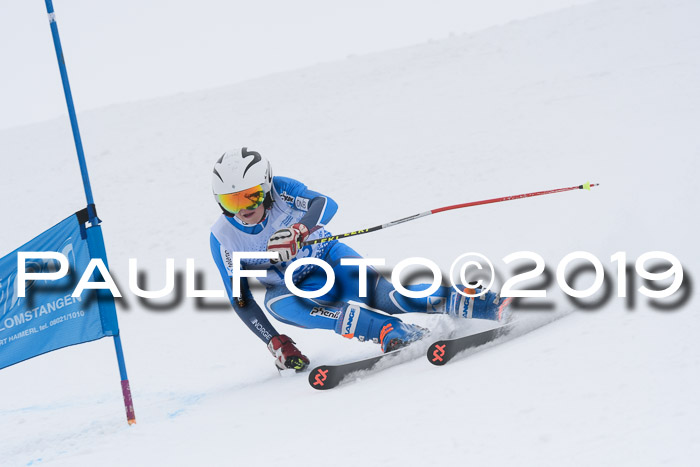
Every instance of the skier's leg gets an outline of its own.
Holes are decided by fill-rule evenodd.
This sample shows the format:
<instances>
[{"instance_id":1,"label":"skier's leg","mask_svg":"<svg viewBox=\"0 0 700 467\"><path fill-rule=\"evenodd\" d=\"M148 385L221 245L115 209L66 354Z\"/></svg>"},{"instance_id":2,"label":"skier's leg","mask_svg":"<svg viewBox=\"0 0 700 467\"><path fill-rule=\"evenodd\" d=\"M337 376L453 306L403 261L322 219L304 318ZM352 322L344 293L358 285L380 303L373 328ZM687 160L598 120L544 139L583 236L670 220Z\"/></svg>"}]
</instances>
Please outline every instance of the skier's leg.
<instances>
[{"instance_id":1,"label":"skier's leg","mask_svg":"<svg viewBox=\"0 0 700 467\"><path fill-rule=\"evenodd\" d=\"M437 291L427 297L417 298L407 297L399 293L390 282L383 277L374 268L368 267L366 285L367 297L359 297L359 270L357 266L344 266L340 264L341 258L360 258L361 256L350 247L338 242L328 252L325 259L334 270L336 281L335 288L326 295L334 294L329 299L337 301L355 301L390 314L413 313L447 313L457 317L486 319L502 321L504 317L504 311L509 302L492 291L474 299L461 295L452 287L440 286ZM428 289L430 284L405 285L406 290L419 291Z\"/></svg>"},{"instance_id":2,"label":"skier's leg","mask_svg":"<svg viewBox=\"0 0 700 467\"><path fill-rule=\"evenodd\" d=\"M284 323L304 328L315 329L335 329L337 321L340 315L342 304L321 303L313 299L309 299L296 296L284 286L283 285L275 287L269 288L266 293L265 300L265 307L272 316Z\"/></svg>"},{"instance_id":3,"label":"skier's leg","mask_svg":"<svg viewBox=\"0 0 700 467\"><path fill-rule=\"evenodd\" d=\"M417 326L401 322L398 318L361 307L359 304L332 300L340 296L339 291L334 288L322 297L313 299L296 296L283 285L268 289L265 299L265 308L277 319L288 324L306 328L321 329L331 329L347 338L357 337L361 341L367 340L380 343L384 352L398 348L422 337L425 330ZM319 268L296 285L300 290L311 291L320 289L326 281L325 272Z\"/></svg>"},{"instance_id":4,"label":"skier's leg","mask_svg":"<svg viewBox=\"0 0 700 467\"><path fill-rule=\"evenodd\" d=\"M369 306L384 310L391 314L408 313L446 313L446 304L450 291L449 287L440 286L437 291L426 297L417 298L407 297L398 292L388 280L375 272L376 276L375 285L370 296L366 299ZM417 285L409 285L403 286L410 291L424 291L431 285L427 284L419 284Z\"/></svg>"},{"instance_id":5,"label":"skier's leg","mask_svg":"<svg viewBox=\"0 0 700 467\"><path fill-rule=\"evenodd\" d=\"M501 298L499 294L492 292L488 292L476 298L467 297L460 294L452 287L440 286L437 291L427 297L419 298L406 297L398 292L391 283L374 271L374 289L365 303L372 307L386 311L392 314L414 312L435 314L444 313L457 317L485 319L500 321L505 320L505 309L511 300ZM427 284L405 286L406 290L419 291L425 290L430 286ZM465 289L470 291L471 295L476 294L472 289Z\"/></svg>"},{"instance_id":6,"label":"skier's leg","mask_svg":"<svg viewBox=\"0 0 700 467\"><path fill-rule=\"evenodd\" d=\"M360 278L358 266L340 265L342 258L362 258L359 254L343 243L337 242L329 250L324 259L333 269L335 276L335 287L327 294L320 298L335 301L351 301L358 302L392 315L412 312L433 313L445 313L445 306L450 289L449 287L441 287L429 297L419 298L409 298L398 293L389 281L382 276L372 267L367 267L367 275L365 283L366 296L360 297ZM407 290L418 291L428 289L429 284L406 285ZM320 283L319 288L324 284Z\"/></svg>"}]
</instances>

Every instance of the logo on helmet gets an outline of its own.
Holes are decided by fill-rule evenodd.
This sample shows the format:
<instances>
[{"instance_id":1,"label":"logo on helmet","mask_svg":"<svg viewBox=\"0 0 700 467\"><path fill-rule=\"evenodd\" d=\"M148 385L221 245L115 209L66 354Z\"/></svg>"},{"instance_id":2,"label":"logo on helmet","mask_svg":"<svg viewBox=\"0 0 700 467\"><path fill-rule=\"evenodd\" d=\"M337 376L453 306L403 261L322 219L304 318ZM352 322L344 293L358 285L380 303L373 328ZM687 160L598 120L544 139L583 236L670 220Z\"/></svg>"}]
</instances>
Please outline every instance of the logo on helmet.
<instances>
[{"instance_id":1,"label":"logo on helmet","mask_svg":"<svg viewBox=\"0 0 700 467\"><path fill-rule=\"evenodd\" d=\"M242 158L247 158L245 157L253 156L253 159L248 165L244 171L243 176L243 178L245 178L247 171L254 165L262 160L262 159L261 155L257 152L253 151L248 151L246 147L242 147Z\"/></svg>"}]
</instances>

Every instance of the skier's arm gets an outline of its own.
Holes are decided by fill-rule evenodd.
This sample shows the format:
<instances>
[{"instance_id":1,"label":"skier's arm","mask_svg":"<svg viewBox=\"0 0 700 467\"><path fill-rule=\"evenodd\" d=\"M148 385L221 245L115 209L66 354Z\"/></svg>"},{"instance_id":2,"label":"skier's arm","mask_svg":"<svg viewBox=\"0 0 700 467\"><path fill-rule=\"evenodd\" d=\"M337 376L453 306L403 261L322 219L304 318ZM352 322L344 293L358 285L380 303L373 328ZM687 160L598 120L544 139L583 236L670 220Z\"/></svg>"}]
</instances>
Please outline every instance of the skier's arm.
<instances>
[{"instance_id":1,"label":"skier's arm","mask_svg":"<svg viewBox=\"0 0 700 467\"><path fill-rule=\"evenodd\" d=\"M309 230L318 225L325 225L330 221L337 211L338 207L337 203L330 197L309 189L302 183L296 180L284 177L275 177L275 187L285 201L290 205L301 211L306 211L299 223L304 225Z\"/></svg>"},{"instance_id":2,"label":"skier's arm","mask_svg":"<svg viewBox=\"0 0 700 467\"><path fill-rule=\"evenodd\" d=\"M241 283L241 293L246 305L242 307L237 303L237 297L232 297L232 289L231 278L222 258L222 250L221 245L214 235L210 234L210 244L212 255L217 266L224 283L227 295L234 309L238 315L249 328L249 329L268 345L271 339L279 334L270 323L265 314L254 299L248 285L247 278L242 278Z\"/></svg>"},{"instance_id":3,"label":"skier's arm","mask_svg":"<svg viewBox=\"0 0 700 467\"><path fill-rule=\"evenodd\" d=\"M338 208L337 204L332 198L313 191L306 189L302 195L305 199L309 199L308 208L306 213L298 223L305 225L310 230L317 225L326 225L336 213Z\"/></svg>"},{"instance_id":4,"label":"skier's arm","mask_svg":"<svg viewBox=\"0 0 700 467\"><path fill-rule=\"evenodd\" d=\"M329 222L336 212L338 207L334 200L317 192L310 190L302 183L295 180L283 177L276 177L274 182L276 190L281 196L285 203L299 211L303 211L304 215L298 222L290 226L278 230L272 234L268 240L267 250L278 253L279 260L284 262L291 261L297 254L300 246L313 232L315 227L322 226ZM279 261L273 259L273 263Z\"/></svg>"}]
</instances>

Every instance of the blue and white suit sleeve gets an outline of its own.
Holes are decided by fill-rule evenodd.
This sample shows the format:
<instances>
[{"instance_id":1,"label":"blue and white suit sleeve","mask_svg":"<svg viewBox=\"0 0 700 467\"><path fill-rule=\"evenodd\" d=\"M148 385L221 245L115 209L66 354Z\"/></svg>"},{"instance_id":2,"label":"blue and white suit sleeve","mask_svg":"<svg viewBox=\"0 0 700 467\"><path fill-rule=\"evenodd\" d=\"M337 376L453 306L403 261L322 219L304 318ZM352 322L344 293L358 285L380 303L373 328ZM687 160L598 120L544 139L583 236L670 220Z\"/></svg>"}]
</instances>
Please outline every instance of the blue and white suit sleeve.
<instances>
[{"instance_id":1,"label":"blue and white suit sleeve","mask_svg":"<svg viewBox=\"0 0 700 467\"><path fill-rule=\"evenodd\" d=\"M210 234L210 241L211 253L218 268L226 289L226 293L235 311L252 332L267 344L271 338L280 334L273 327L265 314L254 299L250 291L247 278L242 278L241 283L241 294L245 301L245 307L240 307L235 297L232 296L232 289L231 278L221 256L221 246L219 242L213 234Z\"/></svg>"},{"instance_id":2,"label":"blue and white suit sleeve","mask_svg":"<svg viewBox=\"0 0 700 467\"><path fill-rule=\"evenodd\" d=\"M338 205L332 198L309 189L302 183L296 180L285 177L275 177L273 182L276 190L287 203L299 210L306 211L300 222L310 229L318 225L324 226L330 221L337 211Z\"/></svg>"}]
</instances>

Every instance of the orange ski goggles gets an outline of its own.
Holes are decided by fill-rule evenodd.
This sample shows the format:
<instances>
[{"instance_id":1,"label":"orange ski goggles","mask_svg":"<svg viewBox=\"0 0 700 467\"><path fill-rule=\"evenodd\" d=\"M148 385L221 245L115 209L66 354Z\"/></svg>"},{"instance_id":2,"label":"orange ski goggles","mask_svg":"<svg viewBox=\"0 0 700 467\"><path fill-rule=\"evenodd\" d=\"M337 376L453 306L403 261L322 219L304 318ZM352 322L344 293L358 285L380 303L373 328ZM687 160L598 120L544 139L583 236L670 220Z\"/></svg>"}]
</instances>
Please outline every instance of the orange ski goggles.
<instances>
[{"instance_id":1,"label":"orange ski goggles","mask_svg":"<svg viewBox=\"0 0 700 467\"><path fill-rule=\"evenodd\" d=\"M224 209L233 214L235 214L242 210L253 210L260 206L263 203L265 196L262 185L258 185L245 190L233 193L216 195L218 201Z\"/></svg>"}]
</instances>

